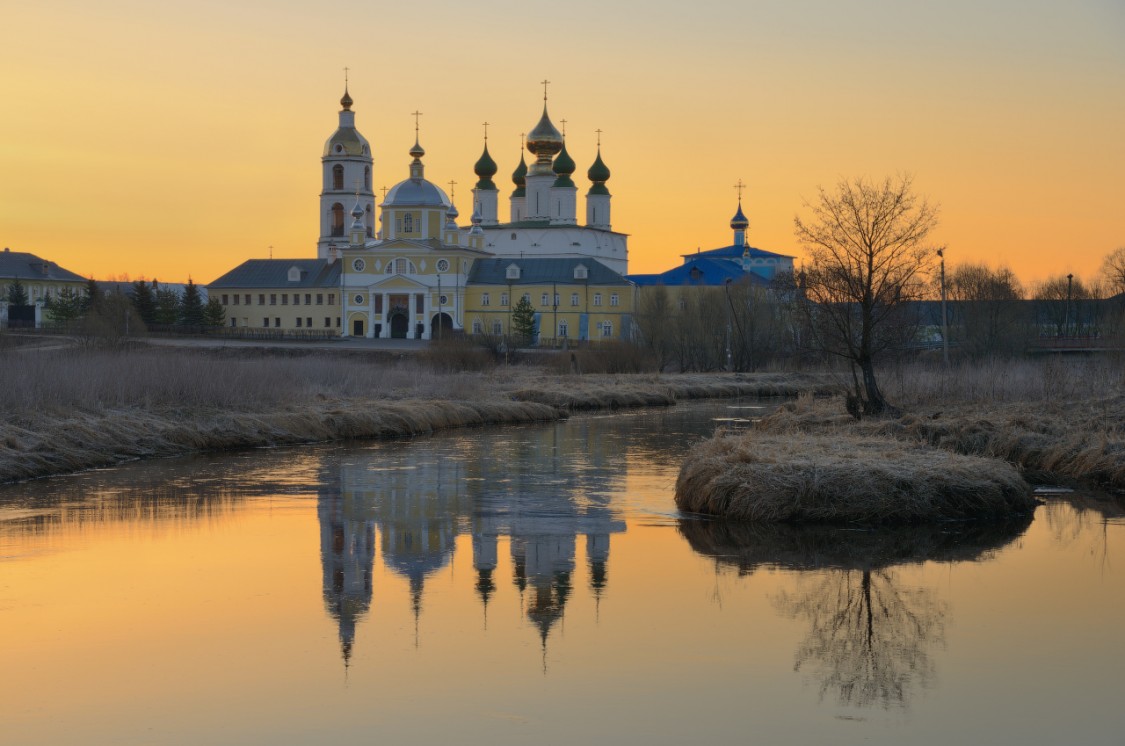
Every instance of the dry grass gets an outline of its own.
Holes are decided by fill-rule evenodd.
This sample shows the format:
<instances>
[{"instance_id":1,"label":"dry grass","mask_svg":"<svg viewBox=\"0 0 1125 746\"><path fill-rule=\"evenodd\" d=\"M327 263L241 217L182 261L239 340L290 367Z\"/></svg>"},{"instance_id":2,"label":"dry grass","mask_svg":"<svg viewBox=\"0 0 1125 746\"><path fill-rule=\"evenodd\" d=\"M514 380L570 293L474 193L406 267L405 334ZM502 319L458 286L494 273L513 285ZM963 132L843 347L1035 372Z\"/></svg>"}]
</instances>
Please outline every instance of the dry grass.
<instances>
[{"instance_id":1,"label":"dry grass","mask_svg":"<svg viewBox=\"0 0 1125 746\"><path fill-rule=\"evenodd\" d=\"M1125 394L1118 393L1110 395L1037 402L983 403L949 401L891 419L855 421L843 413L843 402L837 399L815 400L807 396L785 405L756 424L761 431L776 434L812 433L834 437L852 435L892 437L904 441L925 444L957 453L998 459L1017 465L1035 478L1073 481L1120 489L1125 487Z\"/></svg>"},{"instance_id":2,"label":"dry grass","mask_svg":"<svg viewBox=\"0 0 1125 746\"><path fill-rule=\"evenodd\" d=\"M772 434L753 431L739 435L719 435L695 447L686 457L676 484L676 505L684 511L758 522L857 522L873 524L1003 517L1033 509L1035 502L1028 486L1013 467L999 460L965 456L887 437L866 437L851 435Z\"/></svg>"},{"instance_id":3,"label":"dry grass","mask_svg":"<svg viewBox=\"0 0 1125 746\"><path fill-rule=\"evenodd\" d=\"M402 437L453 427L558 419L568 410L666 405L683 398L787 393L824 388L824 381L811 376L716 377L547 375L534 368L520 367L441 373L427 357L400 358L319 354L264 354L260 351L138 349L111 352L94 350L6 351L3 356L5 384L0 390L0 482L67 472L134 458L205 450L354 438Z\"/></svg>"}]
</instances>

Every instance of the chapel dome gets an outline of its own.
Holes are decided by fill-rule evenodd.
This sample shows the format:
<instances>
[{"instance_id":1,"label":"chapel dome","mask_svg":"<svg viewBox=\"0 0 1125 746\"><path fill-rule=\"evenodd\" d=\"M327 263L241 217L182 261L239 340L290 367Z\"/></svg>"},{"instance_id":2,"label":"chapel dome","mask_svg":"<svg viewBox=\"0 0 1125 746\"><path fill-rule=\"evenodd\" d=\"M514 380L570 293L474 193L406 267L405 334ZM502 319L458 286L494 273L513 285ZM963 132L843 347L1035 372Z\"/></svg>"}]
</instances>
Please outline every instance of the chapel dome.
<instances>
[{"instance_id":1,"label":"chapel dome","mask_svg":"<svg viewBox=\"0 0 1125 746\"><path fill-rule=\"evenodd\" d=\"M389 190L382 204L383 208L404 206L413 207L440 207L449 208L451 203L448 197L441 188L425 179L417 179L411 178L400 182Z\"/></svg>"}]
</instances>

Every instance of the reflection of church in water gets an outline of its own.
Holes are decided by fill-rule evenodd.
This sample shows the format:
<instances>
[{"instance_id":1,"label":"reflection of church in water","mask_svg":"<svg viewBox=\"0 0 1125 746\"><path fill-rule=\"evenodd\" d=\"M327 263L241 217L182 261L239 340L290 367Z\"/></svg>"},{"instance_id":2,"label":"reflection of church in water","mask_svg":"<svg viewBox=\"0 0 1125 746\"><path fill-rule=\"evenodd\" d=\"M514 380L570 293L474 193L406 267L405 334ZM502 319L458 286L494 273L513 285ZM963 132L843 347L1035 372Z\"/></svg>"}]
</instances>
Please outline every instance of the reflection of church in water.
<instances>
[{"instance_id":1,"label":"reflection of church in water","mask_svg":"<svg viewBox=\"0 0 1125 746\"><path fill-rule=\"evenodd\" d=\"M474 573L471 580L484 611L498 588L497 570L502 537L509 537L513 586L518 590L525 617L536 629L544 649L552 629L562 619L574 586L576 548L579 537L584 537L589 592L599 601L607 583L610 534L625 531L625 524L611 512L596 484L589 484L575 470L562 468L558 430L526 434L526 439L506 443L511 452L480 459L466 453L465 460L432 455L419 462L417 449L402 457L402 464L388 463L387 452L371 451L369 459L351 457L330 475L323 474L318 506L325 608L337 623L344 663L350 660L357 624L371 607L376 535L384 568L407 580L416 627L423 611L426 580L452 562L457 535L471 533ZM503 473L489 473L497 465L504 465Z\"/></svg>"}]
</instances>

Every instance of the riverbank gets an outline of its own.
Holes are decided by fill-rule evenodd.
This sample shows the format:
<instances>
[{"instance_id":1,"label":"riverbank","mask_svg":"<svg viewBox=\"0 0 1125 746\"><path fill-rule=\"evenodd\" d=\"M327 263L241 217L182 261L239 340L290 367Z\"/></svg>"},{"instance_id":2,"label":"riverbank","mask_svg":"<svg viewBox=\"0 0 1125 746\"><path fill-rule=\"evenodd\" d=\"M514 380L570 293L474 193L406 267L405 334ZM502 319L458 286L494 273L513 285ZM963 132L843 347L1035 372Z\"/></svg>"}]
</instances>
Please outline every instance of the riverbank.
<instances>
[{"instance_id":1,"label":"riverbank","mask_svg":"<svg viewBox=\"0 0 1125 746\"><path fill-rule=\"evenodd\" d=\"M0 392L0 482L61 474L135 459L202 451L348 439L408 437L451 428L557 420L572 411L670 405L685 399L826 394L834 388L828 377L814 374L666 375L554 375L532 367L500 367L486 372L434 373L413 361L375 362L364 359L246 355L145 349L116 352L71 350L24 355L6 370L7 385Z\"/></svg>"},{"instance_id":2,"label":"riverbank","mask_svg":"<svg viewBox=\"0 0 1125 746\"><path fill-rule=\"evenodd\" d=\"M800 396L753 424L748 433L721 433L692 450L682 467L677 487L677 503L682 510L755 521L892 522L996 517L1030 509L1027 481L1083 484L1125 491L1125 378L1119 366L1103 362L994 362L948 369L941 366L904 366L885 377L888 398L904 411L897 417L856 420L846 413L842 397Z\"/></svg>"}]
</instances>

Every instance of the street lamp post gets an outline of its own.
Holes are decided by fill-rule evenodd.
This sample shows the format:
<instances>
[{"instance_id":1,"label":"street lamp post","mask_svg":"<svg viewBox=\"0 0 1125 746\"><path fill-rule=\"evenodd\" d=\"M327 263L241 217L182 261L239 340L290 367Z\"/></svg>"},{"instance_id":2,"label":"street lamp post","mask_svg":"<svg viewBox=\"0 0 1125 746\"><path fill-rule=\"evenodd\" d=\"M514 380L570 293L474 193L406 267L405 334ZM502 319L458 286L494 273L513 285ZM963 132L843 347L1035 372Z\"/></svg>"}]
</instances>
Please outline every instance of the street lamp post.
<instances>
[{"instance_id":1,"label":"street lamp post","mask_svg":"<svg viewBox=\"0 0 1125 746\"><path fill-rule=\"evenodd\" d=\"M1070 336L1070 326L1072 297L1073 273L1067 275L1068 285L1067 298L1064 319L1064 336Z\"/></svg>"},{"instance_id":2,"label":"street lamp post","mask_svg":"<svg viewBox=\"0 0 1125 746\"><path fill-rule=\"evenodd\" d=\"M945 270L944 251L944 247L936 251L940 259L940 280L941 302L942 328L943 362L945 366L949 366L948 328L946 300L947 296Z\"/></svg>"}]
</instances>

